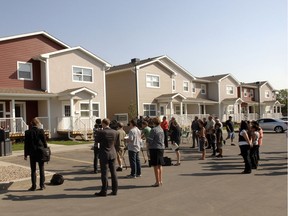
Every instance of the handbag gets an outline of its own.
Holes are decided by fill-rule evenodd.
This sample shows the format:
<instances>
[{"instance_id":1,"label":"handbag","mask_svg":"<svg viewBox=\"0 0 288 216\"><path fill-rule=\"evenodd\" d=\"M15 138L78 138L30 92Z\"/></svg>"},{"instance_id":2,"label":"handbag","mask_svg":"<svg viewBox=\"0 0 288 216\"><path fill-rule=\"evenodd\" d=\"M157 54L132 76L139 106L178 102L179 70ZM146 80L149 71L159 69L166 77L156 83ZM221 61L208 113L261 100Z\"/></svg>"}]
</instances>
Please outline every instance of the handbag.
<instances>
[{"instance_id":1,"label":"handbag","mask_svg":"<svg viewBox=\"0 0 288 216\"><path fill-rule=\"evenodd\" d=\"M40 158L42 162L49 162L50 160L51 155L51 151L50 147L44 148L46 147L39 148L40 150L41 158Z\"/></svg>"}]
</instances>

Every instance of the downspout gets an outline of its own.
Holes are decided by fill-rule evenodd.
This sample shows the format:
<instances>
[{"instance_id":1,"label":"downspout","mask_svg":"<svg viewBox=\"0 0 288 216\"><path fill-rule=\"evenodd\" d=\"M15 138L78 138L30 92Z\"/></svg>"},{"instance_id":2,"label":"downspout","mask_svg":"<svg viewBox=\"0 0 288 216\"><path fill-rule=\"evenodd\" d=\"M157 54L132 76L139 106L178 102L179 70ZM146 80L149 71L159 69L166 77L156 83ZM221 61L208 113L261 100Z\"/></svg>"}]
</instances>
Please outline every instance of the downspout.
<instances>
[{"instance_id":1,"label":"downspout","mask_svg":"<svg viewBox=\"0 0 288 216\"><path fill-rule=\"evenodd\" d=\"M104 90L103 94L104 98L104 118L107 118L107 112L106 108L107 106L106 91L106 73L105 69L109 70L107 69L110 69L108 67L104 67L104 79L103 77L104 81Z\"/></svg>"},{"instance_id":2,"label":"downspout","mask_svg":"<svg viewBox=\"0 0 288 216\"><path fill-rule=\"evenodd\" d=\"M139 87L138 72L138 68L135 64L135 72L136 86L136 97L137 111L137 119L139 115Z\"/></svg>"},{"instance_id":3,"label":"downspout","mask_svg":"<svg viewBox=\"0 0 288 216\"><path fill-rule=\"evenodd\" d=\"M221 121L223 121L223 116L221 114L221 102L220 87L220 82L218 79L217 83L218 87L217 85L218 91L218 116Z\"/></svg>"}]
</instances>

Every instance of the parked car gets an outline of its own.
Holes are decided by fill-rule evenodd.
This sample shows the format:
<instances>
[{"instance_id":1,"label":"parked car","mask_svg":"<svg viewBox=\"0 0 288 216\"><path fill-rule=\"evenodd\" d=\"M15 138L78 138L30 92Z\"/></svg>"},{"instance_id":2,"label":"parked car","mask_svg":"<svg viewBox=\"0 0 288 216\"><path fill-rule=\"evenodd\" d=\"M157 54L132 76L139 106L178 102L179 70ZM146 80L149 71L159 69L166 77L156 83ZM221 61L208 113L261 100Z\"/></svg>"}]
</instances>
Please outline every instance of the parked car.
<instances>
[{"instance_id":1,"label":"parked car","mask_svg":"<svg viewBox=\"0 0 288 216\"><path fill-rule=\"evenodd\" d=\"M286 116L284 116L279 119L282 120L287 123L288 123L288 117Z\"/></svg>"},{"instance_id":2,"label":"parked car","mask_svg":"<svg viewBox=\"0 0 288 216\"><path fill-rule=\"evenodd\" d=\"M265 131L275 131L277 133L282 133L287 130L287 123L282 120L278 119L270 118L263 118L256 121L258 122L260 127Z\"/></svg>"}]
</instances>

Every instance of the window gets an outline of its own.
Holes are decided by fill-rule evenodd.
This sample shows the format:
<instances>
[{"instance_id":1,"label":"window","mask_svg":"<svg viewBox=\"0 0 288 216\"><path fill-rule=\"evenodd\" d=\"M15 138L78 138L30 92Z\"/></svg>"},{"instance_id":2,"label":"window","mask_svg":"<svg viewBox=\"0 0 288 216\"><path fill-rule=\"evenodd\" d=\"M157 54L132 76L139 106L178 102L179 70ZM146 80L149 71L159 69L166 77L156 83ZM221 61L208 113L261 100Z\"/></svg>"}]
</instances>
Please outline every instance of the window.
<instances>
[{"instance_id":1,"label":"window","mask_svg":"<svg viewBox=\"0 0 288 216\"><path fill-rule=\"evenodd\" d=\"M234 114L234 105L228 105L227 108L227 114Z\"/></svg>"},{"instance_id":2,"label":"window","mask_svg":"<svg viewBox=\"0 0 288 216\"><path fill-rule=\"evenodd\" d=\"M234 87L232 86L226 86L226 94L231 95L235 94L234 93Z\"/></svg>"},{"instance_id":3,"label":"window","mask_svg":"<svg viewBox=\"0 0 288 216\"><path fill-rule=\"evenodd\" d=\"M189 82L187 81L183 81L183 90L184 92L188 92L189 90Z\"/></svg>"},{"instance_id":4,"label":"window","mask_svg":"<svg viewBox=\"0 0 288 216\"><path fill-rule=\"evenodd\" d=\"M196 84L194 83L192 83L192 93L196 93Z\"/></svg>"},{"instance_id":5,"label":"window","mask_svg":"<svg viewBox=\"0 0 288 216\"><path fill-rule=\"evenodd\" d=\"M153 116L156 116L156 105L154 104L144 104L144 108L143 110L144 116L151 116L149 117Z\"/></svg>"},{"instance_id":6,"label":"window","mask_svg":"<svg viewBox=\"0 0 288 216\"><path fill-rule=\"evenodd\" d=\"M244 95L244 97L247 97L248 96L247 89L245 88L243 89Z\"/></svg>"},{"instance_id":7,"label":"window","mask_svg":"<svg viewBox=\"0 0 288 216\"><path fill-rule=\"evenodd\" d=\"M270 96L270 92L271 91L267 90L265 92L265 98L269 98Z\"/></svg>"},{"instance_id":8,"label":"window","mask_svg":"<svg viewBox=\"0 0 288 216\"><path fill-rule=\"evenodd\" d=\"M206 85L205 84L201 84L201 94L206 94Z\"/></svg>"},{"instance_id":9,"label":"window","mask_svg":"<svg viewBox=\"0 0 288 216\"><path fill-rule=\"evenodd\" d=\"M148 87L155 88L159 88L160 86L160 81L158 80L160 80L158 75L146 75L146 86Z\"/></svg>"},{"instance_id":10,"label":"window","mask_svg":"<svg viewBox=\"0 0 288 216\"><path fill-rule=\"evenodd\" d=\"M180 107L181 106L177 105L175 107L175 114L180 115L181 112Z\"/></svg>"},{"instance_id":11,"label":"window","mask_svg":"<svg viewBox=\"0 0 288 216\"><path fill-rule=\"evenodd\" d=\"M70 105L64 105L64 116L66 117L70 117L71 115L71 109Z\"/></svg>"},{"instance_id":12,"label":"window","mask_svg":"<svg viewBox=\"0 0 288 216\"><path fill-rule=\"evenodd\" d=\"M254 96L254 90L252 89L250 89L250 97L253 98Z\"/></svg>"},{"instance_id":13,"label":"window","mask_svg":"<svg viewBox=\"0 0 288 216\"><path fill-rule=\"evenodd\" d=\"M80 116L83 117L89 117L90 115L89 103L81 103L80 106ZM101 116L99 114L99 104L97 103L93 103L92 106L92 115L96 117L97 117Z\"/></svg>"},{"instance_id":14,"label":"window","mask_svg":"<svg viewBox=\"0 0 288 216\"><path fill-rule=\"evenodd\" d=\"M25 80L33 80L33 78L32 63L22 62L17 62L17 73L18 79Z\"/></svg>"},{"instance_id":15,"label":"window","mask_svg":"<svg viewBox=\"0 0 288 216\"><path fill-rule=\"evenodd\" d=\"M176 89L176 80L174 79L172 79L172 91L175 91Z\"/></svg>"},{"instance_id":16,"label":"window","mask_svg":"<svg viewBox=\"0 0 288 216\"><path fill-rule=\"evenodd\" d=\"M5 112L4 107L4 103L0 103L0 118L4 118L4 110ZM1 126L1 125L0 124L0 126Z\"/></svg>"},{"instance_id":17,"label":"window","mask_svg":"<svg viewBox=\"0 0 288 216\"><path fill-rule=\"evenodd\" d=\"M93 78L92 80L92 70L91 68L87 68L75 67L73 65L73 81L80 82L92 82Z\"/></svg>"},{"instance_id":18,"label":"window","mask_svg":"<svg viewBox=\"0 0 288 216\"><path fill-rule=\"evenodd\" d=\"M125 125L129 124L128 123L128 113L119 113L114 115L114 119L118 121L119 122L121 122Z\"/></svg>"}]
</instances>

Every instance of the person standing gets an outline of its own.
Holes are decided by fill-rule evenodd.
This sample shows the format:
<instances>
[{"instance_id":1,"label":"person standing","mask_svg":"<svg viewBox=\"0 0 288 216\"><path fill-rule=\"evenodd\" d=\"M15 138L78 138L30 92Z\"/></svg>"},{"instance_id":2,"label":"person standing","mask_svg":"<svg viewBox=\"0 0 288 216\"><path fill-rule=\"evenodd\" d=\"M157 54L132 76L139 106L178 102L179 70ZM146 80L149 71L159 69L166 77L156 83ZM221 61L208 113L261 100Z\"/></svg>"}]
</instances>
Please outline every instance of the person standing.
<instances>
[{"instance_id":1,"label":"person standing","mask_svg":"<svg viewBox=\"0 0 288 216\"><path fill-rule=\"evenodd\" d=\"M181 140L181 129L179 125L176 120L174 120L171 125L170 127L171 135L170 134L172 145L176 145L175 154L176 152L177 164L176 162L175 166L179 166L181 164L180 160L180 156L179 147Z\"/></svg>"},{"instance_id":2,"label":"person standing","mask_svg":"<svg viewBox=\"0 0 288 216\"><path fill-rule=\"evenodd\" d=\"M117 155L117 159L119 167L115 170L118 171L122 171L123 169L123 163L122 165L123 160L125 147L126 147L125 142L126 133L123 129L123 123L119 122L117 124L118 128L117 131L119 135L119 140L118 138L116 144L115 142L115 147Z\"/></svg>"},{"instance_id":3,"label":"person standing","mask_svg":"<svg viewBox=\"0 0 288 216\"><path fill-rule=\"evenodd\" d=\"M45 133L43 129L39 129L41 128L41 123L38 118L33 118L30 124L30 129L25 131L24 144L24 160L27 160L28 155L30 159L31 177L32 186L27 190L31 191L35 191L36 189L36 178L37 180L36 171L36 164L38 163L40 179L40 190L44 190L45 188L45 176L44 163L41 159L42 154L41 153L40 149L44 147L47 148L47 144L45 136Z\"/></svg>"},{"instance_id":4,"label":"person standing","mask_svg":"<svg viewBox=\"0 0 288 216\"><path fill-rule=\"evenodd\" d=\"M214 126L215 126L215 122L212 116L210 115L208 118L207 123L205 127L206 131L206 136L208 144L207 149L211 149L211 148L213 145L213 139L212 141L213 135L212 137Z\"/></svg>"},{"instance_id":5,"label":"person standing","mask_svg":"<svg viewBox=\"0 0 288 216\"><path fill-rule=\"evenodd\" d=\"M150 158L149 147L148 138L150 134L151 129L148 125L148 122L147 121L143 121L142 126L141 136L142 140L145 140L146 148L147 155L149 166L150 168L151 164Z\"/></svg>"},{"instance_id":6,"label":"person standing","mask_svg":"<svg viewBox=\"0 0 288 216\"><path fill-rule=\"evenodd\" d=\"M216 123L215 126L215 127L216 143L218 152L219 154L215 156L218 158L222 158L223 156L223 134L222 130L221 125L220 123Z\"/></svg>"},{"instance_id":7,"label":"person standing","mask_svg":"<svg viewBox=\"0 0 288 216\"><path fill-rule=\"evenodd\" d=\"M130 130L128 136L127 143L128 153L131 170L130 176L129 174L127 177L128 178L133 178L140 177L141 175L141 165L139 155L139 153L141 149L141 131L138 129L137 124L134 119L129 122L130 124Z\"/></svg>"},{"instance_id":8,"label":"person standing","mask_svg":"<svg viewBox=\"0 0 288 216\"><path fill-rule=\"evenodd\" d=\"M202 153L202 154L201 158L198 159L203 160L205 160L206 151L205 148L205 143L207 142L206 135L206 130L204 124L204 122L200 119L198 119L199 129L198 133L199 141L199 149Z\"/></svg>"},{"instance_id":9,"label":"person standing","mask_svg":"<svg viewBox=\"0 0 288 216\"><path fill-rule=\"evenodd\" d=\"M108 174L107 172L109 167L112 183L112 190L111 195L117 195L118 187L118 180L115 165L115 161L117 157L116 151L115 148L115 143L117 139L117 131L114 130L109 127L110 123L110 121L108 118L104 118L101 123L103 129L98 131L95 138L95 142L98 142L100 145L99 151L99 155L101 174L101 180L102 184L101 191L97 193L94 194L97 196L107 196L108 182Z\"/></svg>"},{"instance_id":10,"label":"person standing","mask_svg":"<svg viewBox=\"0 0 288 216\"><path fill-rule=\"evenodd\" d=\"M93 173L98 173L98 168L99 152L99 142L98 144L95 140L96 135L98 130L102 130L101 119L97 119L94 126L93 131L94 142L93 149L94 156L93 161L93 169L94 167Z\"/></svg>"},{"instance_id":11,"label":"person standing","mask_svg":"<svg viewBox=\"0 0 288 216\"><path fill-rule=\"evenodd\" d=\"M250 174L251 172L252 166L251 162L250 153L251 140L249 136L249 126L247 121L243 121L242 119L239 130L239 145L242 157L243 157L245 165L245 168L242 174Z\"/></svg>"},{"instance_id":12,"label":"person standing","mask_svg":"<svg viewBox=\"0 0 288 216\"><path fill-rule=\"evenodd\" d=\"M234 137L235 139L234 128L234 124L232 120L232 116L229 116L229 119L225 122L227 133L227 138L224 140L223 141L225 145L226 141L226 140L230 139L231 141L231 145L234 146L236 145L233 143Z\"/></svg>"},{"instance_id":13,"label":"person standing","mask_svg":"<svg viewBox=\"0 0 288 216\"><path fill-rule=\"evenodd\" d=\"M191 126L192 136L192 147L190 148L194 148L196 147L195 143L197 143L197 146L199 146L199 139L197 133L199 131L198 116L195 116L193 121L192 122Z\"/></svg>"},{"instance_id":14,"label":"person standing","mask_svg":"<svg viewBox=\"0 0 288 216\"><path fill-rule=\"evenodd\" d=\"M165 116L162 118L161 127L163 129L164 133L164 140L165 148L168 148L168 136L169 124L166 118L166 116Z\"/></svg>"},{"instance_id":15,"label":"person standing","mask_svg":"<svg viewBox=\"0 0 288 216\"><path fill-rule=\"evenodd\" d=\"M161 121L158 117L156 117L152 119L154 127L151 129L148 140L149 144L150 157L151 161L151 166L153 166L155 177L156 182L151 186L154 187L158 187L162 185L163 184L162 177L162 172L163 172L162 168L162 164L164 164L164 158L163 158L165 146L164 141L164 132L160 125Z\"/></svg>"}]
</instances>

